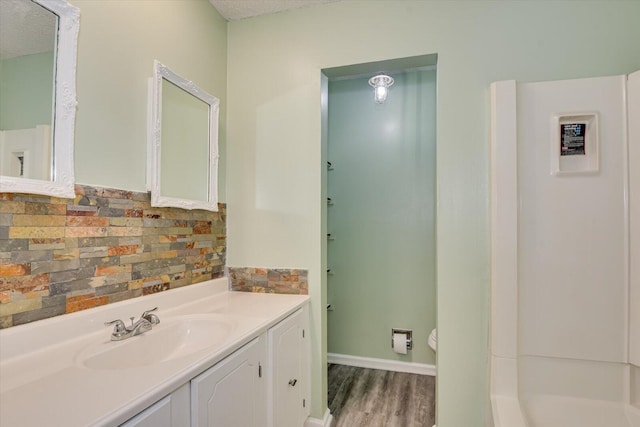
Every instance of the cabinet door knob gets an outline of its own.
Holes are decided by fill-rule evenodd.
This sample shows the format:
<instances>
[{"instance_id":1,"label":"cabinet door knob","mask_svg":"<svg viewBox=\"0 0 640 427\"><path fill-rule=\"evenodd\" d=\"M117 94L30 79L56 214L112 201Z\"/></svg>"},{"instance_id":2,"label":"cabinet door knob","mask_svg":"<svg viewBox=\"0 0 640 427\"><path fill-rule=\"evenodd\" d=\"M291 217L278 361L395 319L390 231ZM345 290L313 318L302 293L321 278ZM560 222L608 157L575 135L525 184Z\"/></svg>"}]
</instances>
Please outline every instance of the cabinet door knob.
<instances>
[{"instance_id":1,"label":"cabinet door knob","mask_svg":"<svg viewBox=\"0 0 640 427\"><path fill-rule=\"evenodd\" d=\"M297 382L297 379L292 379L287 383L291 386L295 386Z\"/></svg>"}]
</instances>

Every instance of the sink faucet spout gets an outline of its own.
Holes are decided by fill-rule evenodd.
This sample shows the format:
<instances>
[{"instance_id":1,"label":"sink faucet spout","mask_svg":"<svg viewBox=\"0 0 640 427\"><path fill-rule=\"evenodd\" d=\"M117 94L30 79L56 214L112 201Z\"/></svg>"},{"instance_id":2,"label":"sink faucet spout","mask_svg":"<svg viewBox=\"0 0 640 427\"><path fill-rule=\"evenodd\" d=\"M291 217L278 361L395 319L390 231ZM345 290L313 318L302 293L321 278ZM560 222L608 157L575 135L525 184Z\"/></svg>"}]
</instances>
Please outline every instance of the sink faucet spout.
<instances>
[{"instance_id":1,"label":"sink faucet spout","mask_svg":"<svg viewBox=\"0 0 640 427\"><path fill-rule=\"evenodd\" d=\"M120 341L150 331L155 324L159 324L160 322L158 316L150 312L157 310L157 306L156 308L144 312L140 319L134 323L134 317L131 318L131 326L127 328L122 320L115 320L110 322L106 322L105 325L114 325L114 329L111 336L111 341Z\"/></svg>"}]
</instances>

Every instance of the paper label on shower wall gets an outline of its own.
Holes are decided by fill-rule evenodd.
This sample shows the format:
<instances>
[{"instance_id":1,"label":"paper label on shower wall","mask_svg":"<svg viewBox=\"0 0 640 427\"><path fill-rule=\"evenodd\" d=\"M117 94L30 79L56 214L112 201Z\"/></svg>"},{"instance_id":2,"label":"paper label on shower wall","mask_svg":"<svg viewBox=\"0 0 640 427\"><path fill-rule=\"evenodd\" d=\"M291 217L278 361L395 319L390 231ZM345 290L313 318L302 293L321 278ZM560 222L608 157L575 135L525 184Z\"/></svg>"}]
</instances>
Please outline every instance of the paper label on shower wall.
<instances>
[{"instance_id":1,"label":"paper label on shower wall","mask_svg":"<svg viewBox=\"0 0 640 427\"><path fill-rule=\"evenodd\" d=\"M560 138L561 142L560 153L561 156L578 155L585 155L586 137L586 123L572 123L568 124L560 124Z\"/></svg>"}]
</instances>

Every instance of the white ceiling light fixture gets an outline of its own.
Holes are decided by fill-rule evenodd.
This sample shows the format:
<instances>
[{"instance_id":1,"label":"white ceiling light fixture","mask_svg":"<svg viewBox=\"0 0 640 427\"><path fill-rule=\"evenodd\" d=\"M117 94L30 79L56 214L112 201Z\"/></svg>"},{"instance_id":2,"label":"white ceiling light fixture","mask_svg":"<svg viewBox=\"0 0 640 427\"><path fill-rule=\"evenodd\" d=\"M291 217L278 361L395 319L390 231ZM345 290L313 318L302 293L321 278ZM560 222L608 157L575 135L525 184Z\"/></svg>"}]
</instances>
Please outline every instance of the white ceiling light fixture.
<instances>
[{"instance_id":1,"label":"white ceiling light fixture","mask_svg":"<svg viewBox=\"0 0 640 427\"><path fill-rule=\"evenodd\" d=\"M369 83L374 89L374 99L376 103L382 104L386 99L389 87L394 84L394 79L387 75L381 73L369 79Z\"/></svg>"}]
</instances>

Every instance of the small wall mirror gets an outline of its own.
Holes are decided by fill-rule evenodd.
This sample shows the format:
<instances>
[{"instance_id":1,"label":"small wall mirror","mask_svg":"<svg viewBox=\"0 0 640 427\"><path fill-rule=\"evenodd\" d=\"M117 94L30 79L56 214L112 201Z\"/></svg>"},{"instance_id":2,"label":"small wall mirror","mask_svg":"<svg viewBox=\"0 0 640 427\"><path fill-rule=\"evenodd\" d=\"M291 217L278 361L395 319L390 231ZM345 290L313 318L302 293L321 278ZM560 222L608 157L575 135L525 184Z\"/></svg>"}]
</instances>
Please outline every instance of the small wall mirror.
<instances>
[{"instance_id":1,"label":"small wall mirror","mask_svg":"<svg viewBox=\"0 0 640 427\"><path fill-rule=\"evenodd\" d=\"M64 0L0 0L0 192L17 192L74 198L74 173L73 152L76 105L76 60L79 23L79 10Z\"/></svg>"},{"instance_id":2,"label":"small wall mirror","mask_svg":"<svg viewBox=\"0 0 640 427\"><path fill-rule=\"evenodd\" d=\"M156 60L150 91L150 119L147 179L152 206L167 206L190 209L218 210L217 176L218 168L218 133L219 99L206 92L190 81L178 75Z\"/></svg>"}]
</instances>

